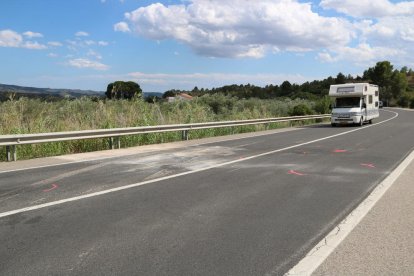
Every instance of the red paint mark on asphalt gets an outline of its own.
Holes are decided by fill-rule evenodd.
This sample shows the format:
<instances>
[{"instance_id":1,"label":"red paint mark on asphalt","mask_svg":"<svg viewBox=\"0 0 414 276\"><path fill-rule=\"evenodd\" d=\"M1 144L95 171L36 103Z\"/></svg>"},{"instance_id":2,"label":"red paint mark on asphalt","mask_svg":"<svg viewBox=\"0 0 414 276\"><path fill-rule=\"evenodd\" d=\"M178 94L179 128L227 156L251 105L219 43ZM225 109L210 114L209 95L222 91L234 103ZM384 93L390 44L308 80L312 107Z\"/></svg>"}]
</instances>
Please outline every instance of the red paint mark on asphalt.
<instances>
[{"instance_id":1,"label":"red paint mark on asphalt","mask_svg":"<svg viewBox=\"0 0 414 276\"><path fill-rule=\"evenodd\" d=\"M42 191L44 192L48 192L53 190L59 187L58 186L57 184L52 184L52 187L50 189L46 189Z\"/></svg>"},{"instance_id":2,"label":"red paint mark on asphalt","mask_svg":"<svg viewBox=\"0 0 414 276\"><path fill-rule=\"evenodd\" d=\"M340 149L336 149L332 152L337 153L344 153L348 151L346 150Z\"/></svg>"},{"instance_id":3,"label":"red paint mark on asphalt","mask_svg":"<svg viewBox=\"0 0 414 276\"><path fill-rule=\"evenodd\" d=\"M375 165L370 163L361 163L360 165L364 167L371 168L375 168Z\"/></svg>"},{"instance_id":4,"label":"red paint mark on asphalt","mask_svg":"<svg viewBox=\"0 0 414 276\"><path fill-rule=\"evenodd\" d=\"M306 174L300 173L298 172L293 170L289 170L288 173L289 174L294 175L303 176Z\"/></svg>"}]
</instances>

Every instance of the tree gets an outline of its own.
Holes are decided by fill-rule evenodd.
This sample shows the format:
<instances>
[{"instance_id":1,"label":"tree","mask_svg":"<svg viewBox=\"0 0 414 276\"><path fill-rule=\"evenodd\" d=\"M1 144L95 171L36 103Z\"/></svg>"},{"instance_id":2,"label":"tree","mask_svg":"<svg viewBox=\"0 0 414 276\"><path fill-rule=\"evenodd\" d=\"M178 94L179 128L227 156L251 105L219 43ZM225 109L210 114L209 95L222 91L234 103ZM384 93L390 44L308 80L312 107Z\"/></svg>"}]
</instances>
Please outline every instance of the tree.
<instances>
[{"instance_id":1,"label":"tree","mask_svg":"<svg viewBox=\"0 0 414 276\"><path fill-rule=\"evenodd\" d=\"M385 88L389 88L391 84L391 80L393 73L393 65L388 61L383 61L381 62L377 62L375 66L376 67L372 67L365 71L363 75L365 80L370 80L375 84L380 86L381 87Z\"/></svg>"},{"instance_id":2,"label":"tree","mask_svg":"<svg viewBox=\"0 0 414 276\"><path fill-rule=\"evenodd\" d=\"M181 92L181 91L173 89L171 90L169 90L164 93L162 97L165 99L169 97L174 97Z\"/></svg>"},{"instance_id":3,"label":"tree","mask_svg":"<svg viewBox=\"0 0 414 276\"><path fill-rule=\"evenodd\" d=\"M369 80L380 87L380 96L382 100L387 102L387 106L392 99L391 86L393 72L393 67L389 61L383 61L381 62L377 62L375 66L370 68L364 72L363 77L365 80Z\"/></svg>"},{"instance_id":4,"label":"tree","mask_svg":"<svg viewBox=\"0 0 414 276\"><path fill-rule=\"evenodd\" d=\"M391 80L390 92L393 98L397 100L398 99L403 95L407 89L408 84L407 80L406 73L399 72L398 70L395 70L392 75ZM403 104L405 106L409 104Z\"/></svg>"},{"instance_id":5,"label":"tree","mask_svg":"<svg viewBox=\"0 0 414 276\"><path fill-rule=\"evenodd\" d=\"M408 68L409 67L405 66L400 69L400 73L403 73L407 75L408 73Z\"/></svg>"},{"instance_id":6,"label":"tree","mask_svg":"<svg viewBox=\"0 0 414 276\"><path fill-rule=\"evenodd\" d=\"M291 94L292 90L292 85L289 81L285 81L281 84L280 89L280 96L289 96L287 95Z\"/></svg>"},{"instance_id":7,"label":"tree","mask_svg":"<svg viewBox=\"0 0 414 276\"><path fill-rule=\"evenodd\" d=\"M115 82L108 84L106 93L104 94L110 99L131 99L142 95L142 90L138 84L134 82L130 81L125 82L123 81L115 81Z\"/></svg>"},{"instance_id":8,"label":"tree","mask_svg":"<svg viewBox=\"0 0 414 276\"><path fill-rule=\"evenodd\" d=\"M345 75L340 72L340 74L339 72L336 78L335 81L336 84L342 84L346 83L346 79Z\"/></svg>"}]
</instances>

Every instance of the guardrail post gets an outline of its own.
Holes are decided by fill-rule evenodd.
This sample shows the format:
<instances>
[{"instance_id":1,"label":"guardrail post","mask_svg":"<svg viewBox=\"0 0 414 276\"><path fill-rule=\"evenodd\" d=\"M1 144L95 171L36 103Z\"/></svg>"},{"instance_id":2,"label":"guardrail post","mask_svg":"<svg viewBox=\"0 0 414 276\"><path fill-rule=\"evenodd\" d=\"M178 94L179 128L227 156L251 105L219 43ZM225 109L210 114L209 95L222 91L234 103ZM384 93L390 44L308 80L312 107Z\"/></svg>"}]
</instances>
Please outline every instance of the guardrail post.
<instances>
[{"instance_id":1,"label":"guardrail post","mask_svg":"<svg viewBox=\"0 0 414 276\"><path fill-rule=\"evenodd\" d=\"M188 140L188 130L183 130L182 133L182 140Z\"/></svg>"},{"instance_id":2,"label":"guardrail post","mask_svg":"<svg viewBox=\"0 0 414 276\"><path fill-rule=\"evenodd\" d=\"M8 162L13 161L17 161L17 149L16 145L11 145L13 146L6 146L6 153L7 157L6 157Z\"/></svg>"},{"instance_id":3,"label":"guardrail post","mask_svg":"<svg viewBox=\"0 0 414 276\"><path fill-rule=\"evenodd\" d=\"M12 146L13 156L13 161L17 161L17 149L16 145L14 145Z\"/></svg>"},{"instance_id":4,"label":"guardrail post","mask_svg":"<svg viewBox=\"0 0 414 276\"><path fill-rule=\"evenodd\" d=\"M114 142L113 144L114 140L113 137L111 137L108 139L109 147L109 148L113 150L114 148Z\"/></svg>"},{"instance_id":5,"label":"guardrail post","mask_svg":"<svg viewBox=\"0 0 414 276\"><path fill-rule=\"evenodd\" d=\"M116 137L117 149L121 149L121 144L120 137Z\"/></svg>"},{"instance_id":6,"label":"guardrail post","mask_svg":"<svg viewBox=\"0 0 414 276\"><path fill-rule=\"evenodd\" d=\"M10 146L6 146L6 157L8 162L12 161L11 160L11 151Z\"/></svg>"}]
</instances>

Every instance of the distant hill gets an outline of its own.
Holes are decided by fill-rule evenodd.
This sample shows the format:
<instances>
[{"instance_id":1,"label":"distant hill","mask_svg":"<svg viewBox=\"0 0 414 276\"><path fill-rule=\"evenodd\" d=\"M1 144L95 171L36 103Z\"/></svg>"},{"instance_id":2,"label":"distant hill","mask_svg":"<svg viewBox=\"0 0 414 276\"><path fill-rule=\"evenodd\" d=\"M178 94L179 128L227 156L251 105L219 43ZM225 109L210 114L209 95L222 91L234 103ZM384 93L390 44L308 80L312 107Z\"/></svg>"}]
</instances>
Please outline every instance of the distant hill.
<instances>
[{"instance_id":1,"label":"distant hill","mask_svg":"<svg viewBox=\"0 0 414 276\"><path fill-rule=\"evenodd\" d=\"M160 92L143 92L143 94L144 98L151 97L155 97L162 98L162 97L164 93Z\"/></svg>"},{"instance_id":2,"label":"distant hill","mask_svg":"<svg viewBox=\"0 0 414 276\"><path fill-rule=\"evenodd\" d=\"M78 98L84 96L88 96L103 97L105 92L99 91L88 90L72 89L59 89L45 88L25 87L21 86L13 85L0 84L0 100L3 99L8 98L10 94L14 94L16 98L17 97L23 97L21 96L32 98L61 98L65 97L74 98Z\"/></svg>"},{"instance_id":3,"label":"distant hill","mask_svg":"<svg viewBox=\"0 0 414 276\"><path fill-rule=\"evenodd\" d=\"M42 88L28 87L13 85L0 84L0 101L7 100L13 93L15 98L24 97L33 98L52 99L58 99L66 97L73 98L78 98L83 96L98 97L105 97L105 92L103 91L84 90L76 89L62 89ZM157 97L161 98L164 93L158 92L144 92L143 95L145 98L150 97Z\"/></svg>"}]
</instances>

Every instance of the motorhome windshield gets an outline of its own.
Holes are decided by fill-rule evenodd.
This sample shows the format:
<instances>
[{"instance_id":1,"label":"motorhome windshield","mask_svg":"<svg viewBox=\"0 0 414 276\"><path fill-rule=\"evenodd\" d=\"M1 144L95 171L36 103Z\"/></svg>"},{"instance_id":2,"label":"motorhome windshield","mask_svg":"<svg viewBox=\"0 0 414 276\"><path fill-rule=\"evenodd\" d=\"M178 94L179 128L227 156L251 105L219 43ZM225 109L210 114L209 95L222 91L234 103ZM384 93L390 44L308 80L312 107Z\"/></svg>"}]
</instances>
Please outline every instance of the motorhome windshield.
<instances>
[{"instance_id":1,"label":"motorhome windshield","mask_svg":"<svg viewBox=\"0 0 414 276\"><path fill-rule=\"evenodd\" d=\"M347 108L360 107L360 98L358 97L345 97L343 98L336 98L336 103L335 107L338 108Z\"/></svg>"}]
</instances>

